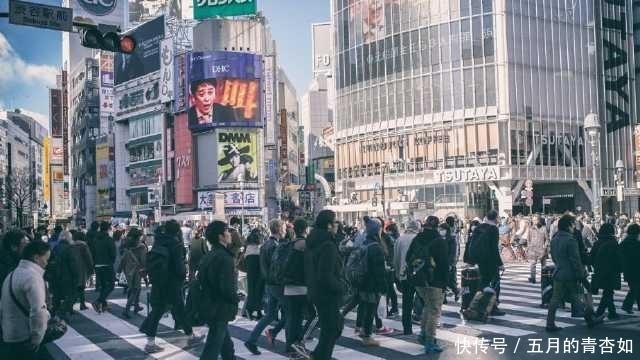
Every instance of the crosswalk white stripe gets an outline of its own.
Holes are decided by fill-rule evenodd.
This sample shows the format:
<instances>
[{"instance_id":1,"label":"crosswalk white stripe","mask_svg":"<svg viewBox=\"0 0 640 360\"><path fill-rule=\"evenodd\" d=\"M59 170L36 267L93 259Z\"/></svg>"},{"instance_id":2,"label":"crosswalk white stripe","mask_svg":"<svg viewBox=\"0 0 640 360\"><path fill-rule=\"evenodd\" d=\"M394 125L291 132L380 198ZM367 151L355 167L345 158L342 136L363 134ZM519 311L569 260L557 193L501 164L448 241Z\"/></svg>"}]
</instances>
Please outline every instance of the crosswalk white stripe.
<instances>
[{"instance_id":1,"label":"crosswalk white stripe","mask_svg":"<svg viewBox=\"0 0 640 360\"><path fill-rule=\"evenodd\" d=\"M80 334L70 326L68 326L67 331L64 336L54 342L54 344L60 348L71 360L93 360L97 359L106 360L114 359L98 346L85 337Z\"/></svg>"},{"instance_id":2,"label":"crosswalk white stripe","mask_svg":"<svg viewBox=\"0 0 640 360\"><path fill-rule=\"evenodd\" d=\"M542 319L527 317L520 316L511 314L506 314L502 316L495 317L496 320L501 320L508 321L514 323L531 326L540 327L544 328L546 325L546 320ZM443 310L454 312L460 311L458 306L447 305L443 305ZM570 327L575 325L573 324L559 322L556 322L557 325L563 327Z\"/></svg>"},{"instance_id":3,"label":"crosswalk white stripe","mask_svg":"<svg viewBox=\"0 0 640 360\"><path fill-rule=\"evenodd\" d=\"M414 342L411 342L396 338L385 336L374 336L375 340L379 342L380 346L392 349L396 351L411 355L420 355L424 354L424 347ZM352 331L349 331L345 325L345 329L343 330L342 337L349 338L358 341L363 340ZM397 331L402 331L402 327L398 328L392 327ZM351 313L348 315L356 315Z\"/></svg>"},{"instance_id":4,"label":"crosswalk white stripe","mask_svg":"<svg viewBox=\"0 0 640 360\"><path fill-rule=\"evenodd\" d=\"M146 335L142 334L135 325L129 323L107 312L98 314L91 310L82 312L82 315L86 317L98 325L115 334L125 341L137 348L143 351L146 344ZM165 349L163 351L148 355L154 358L165 360L195 360L199 358L159 337L156 337L156 343Z\"/></svg>"}]
</instances>

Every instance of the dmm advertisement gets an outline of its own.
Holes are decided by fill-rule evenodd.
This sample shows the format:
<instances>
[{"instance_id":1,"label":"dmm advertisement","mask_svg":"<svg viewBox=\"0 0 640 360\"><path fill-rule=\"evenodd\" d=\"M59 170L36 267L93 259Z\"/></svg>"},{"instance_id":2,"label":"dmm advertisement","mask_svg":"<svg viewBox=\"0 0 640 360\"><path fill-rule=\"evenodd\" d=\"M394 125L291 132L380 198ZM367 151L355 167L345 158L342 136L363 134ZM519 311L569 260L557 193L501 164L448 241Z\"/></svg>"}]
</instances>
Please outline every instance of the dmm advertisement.
<instances>
[{"instance_id":1,"label":"dmm advertisement","mask_svg":"<svg viewBox=\"0 0 640 360\"><path fill-rule=\"evenodd\" d=\"M219 129L216 134L217 144L217 164L218 184L233 183L237 188L238 182L251 183L258 183L258 149L257 132L253 131L238 129Z\"/></svg>"},{"instance_id":2,"label":"dmm advertisement","mask_svg":"<svg viewBox=\"0 0 640 360\"><path fill-rule=\"evenodd\" d=\"M114 61L115 65L115 85L121 84L152 72L160 70L160 42L165 36L165 20L164 16L160 16L125 33L132 36L136 42L135 51L131 54L116 53Z\"/></svg>"},{"instance_id":3,"label":"dmm advertisement","mask_svg":"<svg viewBox=\"0 0 640 360\"><path fill-rule=\"evenodd\" d=\"M260 78L262 74L262 68L261 55L233 52L215 51L217 52L195 52L187 56L189 87L189 125L192 130L203 130L214 127L261 127L261 94ZM176 91L176 103L180 101L178 97L181 91Z\"/></svg>"}]
</instances>

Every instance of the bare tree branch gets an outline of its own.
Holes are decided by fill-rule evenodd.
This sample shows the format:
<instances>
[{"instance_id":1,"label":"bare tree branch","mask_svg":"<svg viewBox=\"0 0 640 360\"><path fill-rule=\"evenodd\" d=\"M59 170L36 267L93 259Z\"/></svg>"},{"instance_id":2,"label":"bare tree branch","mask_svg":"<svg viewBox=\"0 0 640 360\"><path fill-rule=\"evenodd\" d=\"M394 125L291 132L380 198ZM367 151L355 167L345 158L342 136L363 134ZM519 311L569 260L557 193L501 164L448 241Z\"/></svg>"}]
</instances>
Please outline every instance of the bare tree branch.
<instances>
[{"instance_id":1,"label":"bare tree branch","mask_svg":"<svg viewBox=\"0 0 640 360\"><path fill-rule=\"evenodd\" d=\"M13 170L11 174L5 177L5 186L4 193L6 202L12 210L15 209L18 226L23 226L24 214L30 214L31 204L34 182L28 168L19 168L14 170Z\"/></svg>"}]
</instances>

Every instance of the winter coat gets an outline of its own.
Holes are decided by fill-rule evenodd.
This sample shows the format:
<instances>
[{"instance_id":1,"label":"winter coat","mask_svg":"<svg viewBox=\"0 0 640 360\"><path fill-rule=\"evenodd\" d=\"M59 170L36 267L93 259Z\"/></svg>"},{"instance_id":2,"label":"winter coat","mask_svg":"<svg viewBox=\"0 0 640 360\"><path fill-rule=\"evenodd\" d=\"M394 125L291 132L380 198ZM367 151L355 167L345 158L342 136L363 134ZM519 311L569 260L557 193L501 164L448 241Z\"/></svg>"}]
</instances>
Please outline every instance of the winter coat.
<instances>
[{"instance_id":1,"label":"winter coat","mask_svg":"<svg viewBox=\"0 0 640 360\"><path fill-rule=\"evenodd\" d=\"M267 285L274 285L273 280L270 275L271 264L272 258L278 244L279 244L279 240L273 236L269 236L269 237L260 248L260 264L261 274L264 279Z\"/></svg>"},{"instance_id":2,"label":"winter coat","mask_svg":"<svg viewBox=\"0 0 640 360\"><path fill-rule=\"evenodd\" d=\"M415 237L406 255L406 263L411 264L418 259L426 260L427 255L431 258L435 264L433 275L434 275L429 287L441 288L445 288L449 271L449 245L446 240L437 233L434 229L427 228Z\"/></svg>"},{"instance_id":3,"label":"winter coat","mask_svg":"<svg viewBox=\"0 0 640 360\"><path fill-rule=\"evenodd\" d=\"M555 265L554 280L561 281L577 281L586 278L587 274L584 266L581 260L579 250L578 243L571 233L561 230L556 232L551 241L550 248L551 257Z\"/></svg>"},{"instance_id":4,"label":"winter coat","mask_svg":"<svg viewBox=\"0 0 640 360\"><path fill-rule=\"evenodd\" d=\"M146 263L147 248L144 244L140 243L138 245L132 248L129 247L125 249L120 263L120 268L117 272L124 272L128 283L136 283L141 277L141 271L143 271Z\"/></svg>"},{"instance_id":5,"label":"winter coat","mask_svg":"<svg viewBox=\"0 0 640 360\"><path fill-rule=\"evenodd\" d=\"M478 245L482 248L479 253L487 255L479 259L478 266L487 269L496 269L497 272L498 267L503 266L503 263L499 251L499 237L498 228L496 225L489 223L482 223L474 230L481 232L480 236L474 238L474 241L480 240L481 244Z\"/></svg>"},{"instance_id":6,"label":"winter coat","mask_svg":"<svg viewBox=\"0 0 640 360\"><path fill-rule=\"evenodd\" d=\"M169 271L169 277L162 287L152 285L150 300L151 304L159 304L168 303L175 292L182 288L186 275L186 270L184 250L184 246L182 242L178 237L163 234L155 236L153 247L165 247L169 257L168 269Z\"/></svg>"},{"instance_id":7,"label":"winter coat","mask_svg":"<svg viewBox=\"0 0 640 360\"><path fill-rule=\"evenodd\" d=\"M83 241L74 241L74 245L71 245L71 249L72 255L74 259L75 271L77 275L77 280L76 287L84 288L87 281L93 273L94 269L94 265L93 258L89 249L88 245Z\"/></svg>"},{"instance_id":8,"label":"winter coat","mask_svg":"<svg viewBox=\"0 0 640 360\"><path fill-rule=\"evenodd\" d=\"M620 290L621 286L621 279L620 274L622 270L620 254L617 241L614 235L610 237L600 238L595 242L590 254L594 270L592 278L592 290L600 289Z\"/></svg>"},{"instance_id":9,"label":"winter coat","mask_svg":"<svg viewBox=\"0 0 640 360\"><path fill-rule=\"evenodd\" d=\"M105 265L114 266L116 257L116 248L114 240L105 232L98 232L95 239L94 243L89 243L90 248L94 261L95 266L101 265Z\"/></svg>"},{"instance_id":10,"label":"winter coat","mask_svg":"<svg viewBox=\"0 0 640 360\"><path fill-rule=\"evenodd\" d=\"M20 260L19 256L13 252L2 249L0 252L0 283L5 279L7 275L17 267Z\"/></svg>"},{"instance_id":11,"label":"winter coat","mask_svg":"<svg viewBox=\"0 0 640 360\"><path fill-rule=\"evenodd\" d=\"M328 301L334 302L337 298L341 302L345 290L343 262L333 235L328 230L315 228L311 232L306 239L305 262L305 281L307 286L310 299L316 304Z\"/></svg>"},{"instance_id":12,"label":"winter coat","mask_svg":"<svg viewBox=\"0 0 640 360\"><path fill-rule=\"evenodd\" d=\"M529 237L527 249L527 257L530 259L539 260L547 255L548 240L548 236L546 232L546 228L543 226L539 227L535 225L530 228Z\"/></svg>"},{"instance_id":13,"label":"winter coat","mask_svg":"<svg viewBox=\"0 0 640 360\"><path fill-rule=\"evenodd\" d=\"M394 257L393 264L395 272L395 275L398 280L406 280L406 256L410 246L417 234L415 232L411 232L407 231L398 238L395 245L394 250Z\"/></svg>"},{"instance_id":14,"label":"winter coat","mask_svg":"<svg viewBox=\"0 0 640 360\"><path fill-rule=\"evenodd\" d=\"M426 228L416 235L408 249L406 256L406 265L413 264L415 260L419 259L423 259L428 252L429 251L428 247L432 240L433 240L439 236L436 230L430 228Z\"/></svg>"},{"instance_id":15,"label":"winter coat","mask_svg":"<svg viewBox=\"0 0 640 360\"><path fill-rule=\"evenodd\" d=\"M289 285L292 286L305 286L304 267L304 254L306 247L306 239L303 237L293 239L293 249L287 260L284 272L285 280L285 286Z\"/></svg>"},{"instance_id":16,"label":"winter coat","mask_svg":"<svg viewBox=\"0 0 640 360\"><path fill-rule=\"evenodd\" d=\"M357 289L361 292L377 294L385 293L387 287L385 279L386 279L385 266L385 256L382 247L376 238L367 236L363 246L367 248L367 254L366 258L367 264L367 274L362 285Z\"/></svg>"},{"instance_id":17,"label":"winter coat","mask_svg":"<svg viewBox=\"0 0 640 360\"><path fill-rule=\"evenodd\" d=\"M626 282L640 282L640 266L637 262L640 258L640 241L635 237L631 237L627 236L621 243L619 247L621 255L621 260L622 270L624 274L624 278Z\"/></svg>"},{"instance_id":18,"label":"winter coat","mask_svg":"<svg viewBox=\"0 0 640 360\"><path fill-rule=\"evenodd\" d=\"M21 260L15 270L12 281L13 293L22 306L29 312L29 317L25 316L15 303L9 292L9 275L4 281L2 287L2 298L0 302L0 322L2 329L2 334L4 342L20 342L29 340L31 344L39 345L44 337L50 315L46 306L46 288L43 276L45 271L39 265L27 260Z\"/></svg>"},{"instance_id":19,"label":"winter coat","mask_svg":"<svg viewBox=\"0 0 640 360\"><path fill-rule=\"evenodd\" d=\"M76 271L77 266L73 254L72 245L65 241L60 241L56 247L53 255L55 262L49 264L54 267L53 272L53 276L55 277L51 291L62 298L72 296L76 290L76 286L79 282L79 275Z\"/></svg>"},{"instance_id":20,"label":"winter coat","mask_svg":"<svg viewBox=\"0 0 640 360\"><path fill-rule=\"evenodd\" d=\"M189 249L189 270L193 275L198 269L202 258L210 251L206 243L208 241L203 237L195 237L191 242Z\"/></svg>"},{"instance_id":21,"label":"winter coat","mask_svg":"<svg viewBox=\"0 0 640 360\"><path fill-rule=\"evenodd\" d=\"M241 234L238 230L234 228L230 228L231 242L230 246L229 244L229 249L232 253L236 259L237 259L240 253L241 248L245 245L244 242L243 238Z\"/></svg>"},{"instance_id":22,"label":"winter coat","mask_svg":"<svg viewBox=\"0 0 640 360\"><path fill-rule=\"evenodd\" d=\"M233 253L228 249L219 243L212 244L211 252L207 254L203 260L204 268L203 273L205 283L204 288L208 290L215 308L213 319L211 319L210 324L214 322L228 322L234 320L238 312L238 302L239 302L237 285L238 281L238 274L235 268L235 259Z\"/></svg>"}]
</instances>

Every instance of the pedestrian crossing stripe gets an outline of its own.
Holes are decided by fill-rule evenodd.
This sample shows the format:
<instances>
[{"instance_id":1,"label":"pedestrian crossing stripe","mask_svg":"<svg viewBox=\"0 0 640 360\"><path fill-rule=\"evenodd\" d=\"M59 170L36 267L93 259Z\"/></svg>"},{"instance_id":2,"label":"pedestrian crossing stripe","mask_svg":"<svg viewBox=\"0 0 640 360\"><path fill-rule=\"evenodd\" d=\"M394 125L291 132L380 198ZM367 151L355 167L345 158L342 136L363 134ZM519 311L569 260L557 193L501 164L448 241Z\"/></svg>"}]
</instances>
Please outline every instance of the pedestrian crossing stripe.
<instances>
[{"instance_id":1,"label":"pedestrian crossing stripe","mask_svg":"<svg viewBox=\"0 0 640 360\"><path fill-rule=\"evenodd\" d=\"M137 315L127 320L112 314L119 314L126 303L126 299L109 299L114 308L113 313L98 314L91 310L82 311L73 317L66 335L47 347L57 347L53 354L64 353L64 359L83 360L105 360L125 358L139 359L188 360L197 359L202 351L203 344L187 348L187 338L180 332L173 331L173 321L167 317L161 318L156 342L166 350L155 354L147 355L144 350L147 339L138 329L144 318ZM441 324L435 336L450 347L462 342L476 343L482 339L528 336L543 331L547 310L540 308L540 285L527 283L528 273L528 264L510 264L501 282L500 308L511 312L504 316L490 318L489 323L467 322L459 314L459 304L445 304L442 309ZM335 360L377 360L393 358L410 358L424 355L423 346L416 341L416 336L402 336L402 322L392 318L382 318L383 324L396 330L395 336L373 336L381 343L379 348L363 347L354 331L356 314L352 312L345 317L345 327L333 354ZM243 345L257 322L239 317L229 326L237 358L248 359L253 357ZM284 349L285 335L283 331L278 334L276 348L268 348L262 338L258 344L262 353L260 360L274 360L287 359ZM582 319L572 318L570 313L561 309L557 313L557 325L566 328L584 324ZM197 327L194 332L205 335L208 331L208 327ZM307 343L307 348L312 349L317 343L317 338ZM629 321L632 317L621 313L621 321ZM615 297L619 307L619 299L625 292L616 292ZM419 325L412 324L414 334L420 333Z\"/></svg>"}]
</instances>

